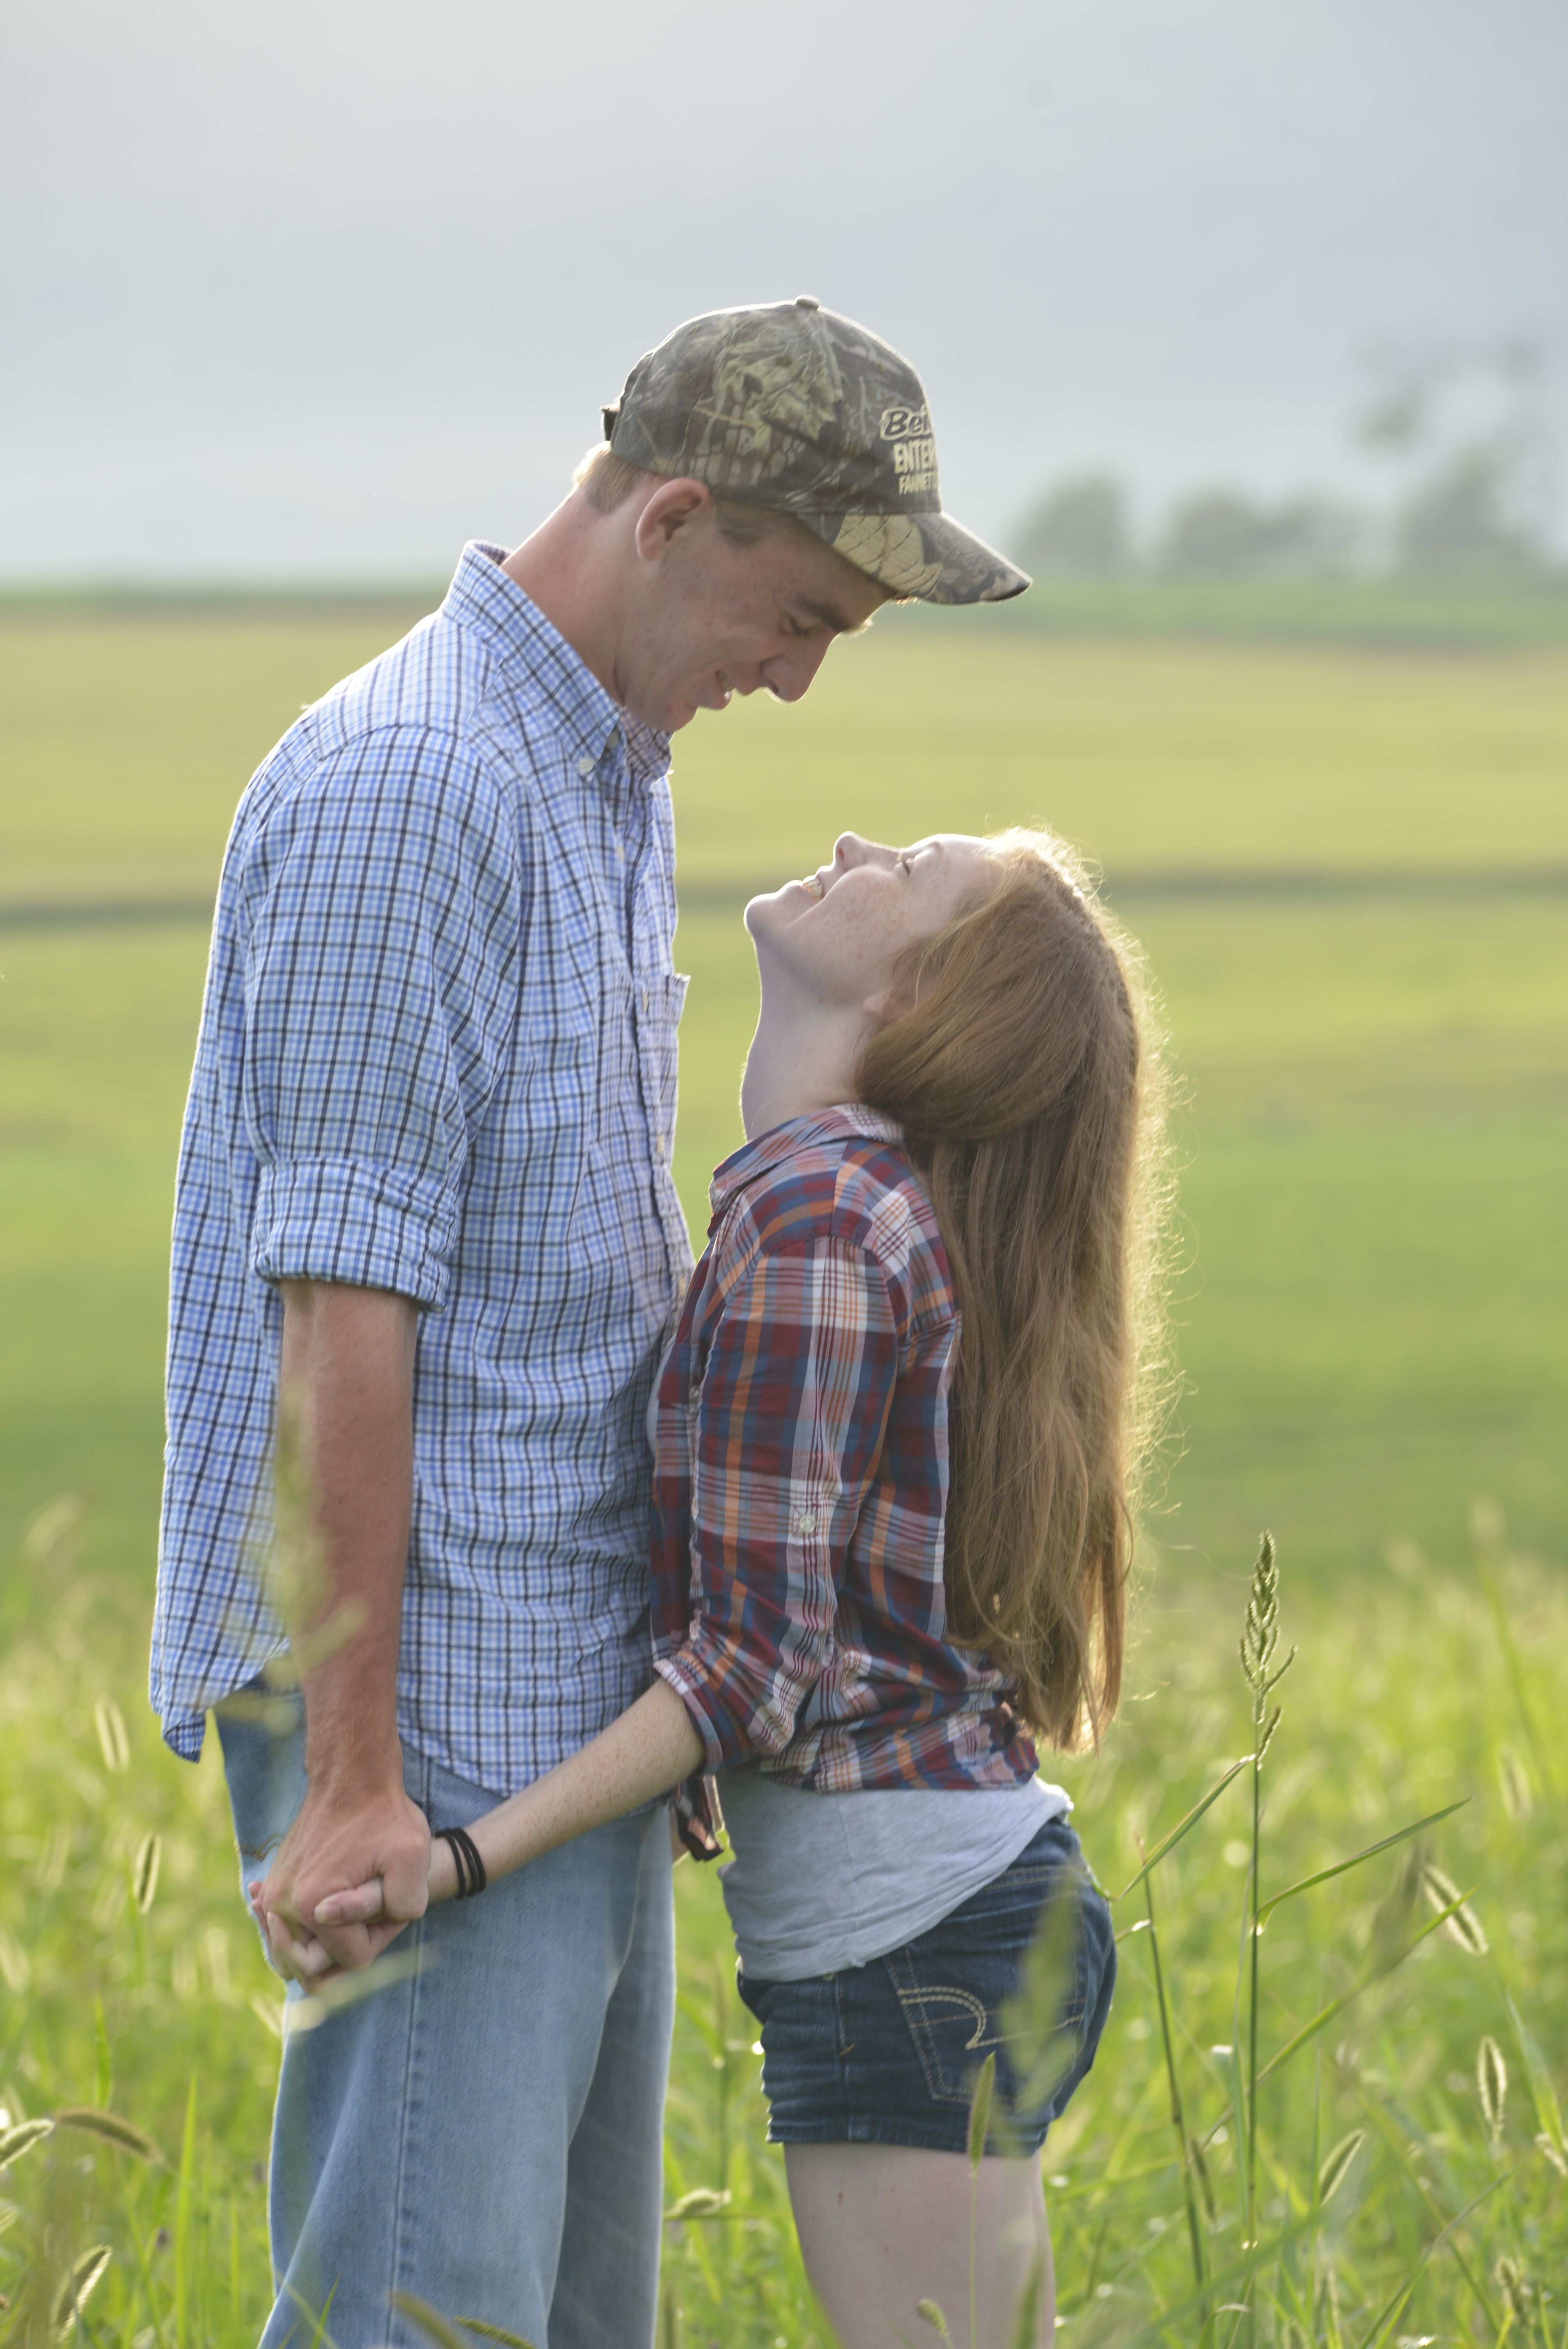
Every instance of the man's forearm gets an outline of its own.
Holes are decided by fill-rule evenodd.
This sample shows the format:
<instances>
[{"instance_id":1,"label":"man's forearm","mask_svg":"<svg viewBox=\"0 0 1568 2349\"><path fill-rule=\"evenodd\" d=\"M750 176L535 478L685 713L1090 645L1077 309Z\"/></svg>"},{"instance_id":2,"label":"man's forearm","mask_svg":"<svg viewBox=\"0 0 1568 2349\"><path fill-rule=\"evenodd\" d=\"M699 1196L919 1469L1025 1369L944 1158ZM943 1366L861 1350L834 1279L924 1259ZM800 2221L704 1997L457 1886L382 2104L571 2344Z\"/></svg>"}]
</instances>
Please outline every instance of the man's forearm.
<instances>
[{"instance_id":1,"label":"man's forearm","mask_svg":"<svg viewBox=\"0 0 1568 2349\"><path fill-rule=\"evenodd\" d=\"M285 1578L284 1605L304 1695L307 1774L318 1792L396 1778L400 1771L396 1719L396 1675L412 1495L412 1388L417 1316L410 1302L389 1293L321 1283L290 1282L284 1285L284 1324L280 1377L280 1430L284 1482L294 1479L299 1524L294 1544L308 1554L300 1570Z\"/></svg>"}]
</instances>

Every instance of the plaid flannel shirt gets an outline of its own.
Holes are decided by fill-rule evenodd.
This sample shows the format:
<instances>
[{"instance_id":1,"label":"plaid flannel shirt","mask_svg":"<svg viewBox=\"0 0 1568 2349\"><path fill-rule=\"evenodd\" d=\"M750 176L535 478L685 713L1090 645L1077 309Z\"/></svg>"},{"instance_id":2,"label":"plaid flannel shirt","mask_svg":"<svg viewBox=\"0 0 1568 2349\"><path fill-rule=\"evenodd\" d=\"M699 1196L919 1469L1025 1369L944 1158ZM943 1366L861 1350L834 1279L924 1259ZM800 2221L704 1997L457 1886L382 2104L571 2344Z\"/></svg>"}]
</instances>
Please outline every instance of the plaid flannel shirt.
<instances>
[{"instance_id":1,"label":"plaid flannel shirt","mask_svg":"<svg viewBox=\"0 0 1568 2349\"><path fill-rule=\"evenodd\" d=\"M282 1281L304 1278L394 1290L420 1308L414 1392L414 1494L397 1676L397 1723L405 1744L499 1795L530 1782L608 1724L647 1683L647 1402L661 1346L691 1268L688 1237L670 1170L682 979L670 968L676 913L668 738L633 724L500 564L500 549L469 545L440 611L300 717L259 771L240 805L224 864L177 1187L168 1380L169 1435L150 1693L178 1754L200 1753L205 1711L257 1673L284 1637L265 1575Z\"/></svg>"},{"instance_id":2,"label":"plaid flannel shirt","mask_svg":"<svg viewBox=\"0 0 1568 2349\"><path fill-rule=\"evenodd\" d=\"M949 1635L944 1576L948 1400L959 1322L951 1274L931 1203L892 1122L860 1106L791 1121L754 1141L717 1169L711 1193L716 1216L658 1383L652 1547L655 1669L682 1697L703 1739L709 1771L747 1760L788 1782L827 1792L890 1785L1002 1786L1032 1776L1037 1759L995 1668ZM694 1787L681 1808L694 1847L704 1844L712 1814Z\"/></svg>"}]
</instances>

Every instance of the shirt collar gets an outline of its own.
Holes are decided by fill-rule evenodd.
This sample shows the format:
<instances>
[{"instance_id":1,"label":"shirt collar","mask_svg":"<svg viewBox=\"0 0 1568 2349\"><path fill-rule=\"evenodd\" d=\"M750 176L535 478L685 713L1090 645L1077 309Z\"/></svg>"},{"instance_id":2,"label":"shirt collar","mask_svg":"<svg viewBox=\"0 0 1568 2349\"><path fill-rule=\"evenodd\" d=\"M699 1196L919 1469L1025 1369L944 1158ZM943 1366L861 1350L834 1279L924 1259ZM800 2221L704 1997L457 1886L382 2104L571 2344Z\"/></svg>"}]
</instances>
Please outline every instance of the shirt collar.
<instances>
[{"instance_id":1,"label":"shirt collar","mask_svg":"<svg viewBox=\"0 0 1568 2349\"><path fill-rule=\"evenodd\" d=\"M442 616L482 639L503 672L527 686L546 703L569 755L580 764L584 757L597 770L618 731L624 737L631 780L640 786L665 775L670 764L670 737L629 717L617 704L549 618L501 568L508 550L485 542L468 543L441 607Z\"/></svg>"},{"instance_id":2,"label":"shirt collar","mask_svg":"<svg viewBox=\"0 0 1568 2349\"><path fill-rule=\"evenodd\" d=\"M817 1144L857 1135L900 1143L903 1133L897 1120L865 1105L851 1102L790 1119L750 1140L718 1166L712 1179L709 1196L714 1212L718 1213L739 1190L796 1154Z\"/></svg>"}]
</instances>

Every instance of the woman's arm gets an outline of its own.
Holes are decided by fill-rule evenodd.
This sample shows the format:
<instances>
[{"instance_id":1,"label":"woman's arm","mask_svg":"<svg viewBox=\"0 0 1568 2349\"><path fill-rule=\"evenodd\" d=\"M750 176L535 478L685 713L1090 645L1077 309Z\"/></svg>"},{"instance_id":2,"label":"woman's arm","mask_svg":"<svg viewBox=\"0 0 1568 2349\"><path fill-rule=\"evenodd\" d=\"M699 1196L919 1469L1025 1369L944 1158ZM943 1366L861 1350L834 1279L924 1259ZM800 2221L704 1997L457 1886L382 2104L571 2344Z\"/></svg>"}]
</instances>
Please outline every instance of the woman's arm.
<instances>
[{"instance_id":1,"label":"woman's arm","mask_svg":"<svg viewBox=\"0 0 1568 2349\"><path fill-rule=\"evenodd\" d=\"M602 1734L523 1790L471 1823L469 1829L490 1882L502 1878L555 1847L669 1791L700 1765L704 1748L683 1702L663 1680L658 1680ZM371 1921L380 1915L381 1889L378 1880L330 1895L315 1911L317 1925ZM456 1868L450 1847L438 1835L432 1843L429 1889L431 1900L449 1899L456 1890Z\"/></svg>"}]
</instances>

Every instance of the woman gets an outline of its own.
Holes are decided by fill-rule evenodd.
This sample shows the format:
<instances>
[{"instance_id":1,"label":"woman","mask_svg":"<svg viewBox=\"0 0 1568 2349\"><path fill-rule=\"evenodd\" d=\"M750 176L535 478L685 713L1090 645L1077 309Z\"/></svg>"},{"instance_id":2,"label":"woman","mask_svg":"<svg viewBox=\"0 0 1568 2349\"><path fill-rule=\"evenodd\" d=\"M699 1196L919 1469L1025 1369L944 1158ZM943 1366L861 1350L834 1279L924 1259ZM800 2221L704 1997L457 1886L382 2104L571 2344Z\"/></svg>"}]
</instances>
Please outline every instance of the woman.
<instances>
[{"instance_id":1,"label":"woman","mask_svg":"<svg viewBox=\"0 0 1568 2349\"><path fill-rule=\"evenodd\" d=\"M986 841L949 834L898 853L845 834L828 867L748 906L763 999L741 1093L748 1143L717 1173L713 1231L655 1384L653 1686L614 1725L560 1768L432 1848L431 1899L467 1893L593 1826L676 1789L681 1838L702 1857L717 1850L707 1774L720 1774L734 1859L724 1878L747 2002L761 2021L766 2090L810 2275L845 2349L914 2338L918 2299L937 2301L959 2332L974 2292L978 2342L1013 2341L1022 2296L1036 2293L1036 2337L1050 2342L1055 2302L1037 2148L1093 2056L1115 1977L1109 1910L1084 1871L1063 1794L1038 1781L1033 1732L1065 1750L1101 1733L1119 1692L1140 1371L1147 1362L1154 1071L1108 920L1047 836L1013 832ZM998 2056L993 2125L975 2188L965 2151L976 2074L988 2051ZM378 1886L324 1903L318 1920L377 1914ZM1029 1945L1037 2010L1015 2004Z\"/></svg>"}]
</instances>

